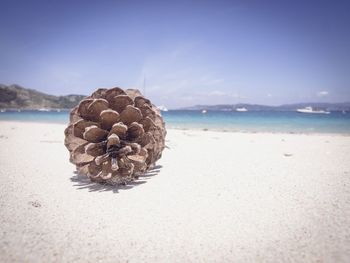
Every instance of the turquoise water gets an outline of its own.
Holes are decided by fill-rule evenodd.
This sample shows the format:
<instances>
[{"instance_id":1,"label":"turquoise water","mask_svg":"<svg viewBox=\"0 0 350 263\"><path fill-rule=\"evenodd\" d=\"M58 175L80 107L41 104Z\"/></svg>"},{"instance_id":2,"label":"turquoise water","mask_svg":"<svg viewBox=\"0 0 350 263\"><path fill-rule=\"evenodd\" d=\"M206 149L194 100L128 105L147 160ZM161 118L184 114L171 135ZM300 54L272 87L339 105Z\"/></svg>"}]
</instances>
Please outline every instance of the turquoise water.
<instances>
[{"instance_id":1,"label":"turquoise water","mask_svg":"<svg viewBox=\"0 0 350 263\"><path fill-rule=\"evenodd\" d=\"M260 111L240 112L208 111L205 115L198 111L187 111L174 110L162 113L165 120L167 128L194 129L224 130L231 131L240 131L257 132L261 131L268 132L284 132L307 133L341 133L350 134L350 113L334 112L330 114L305 114L294 112ZM68 123L69 116L69 112L65 111L57 112L48 112L32 111L12 112L8 111L0 113L0 120L9 120L39 122L62 123Z\"/></svg>"}]
</instances>

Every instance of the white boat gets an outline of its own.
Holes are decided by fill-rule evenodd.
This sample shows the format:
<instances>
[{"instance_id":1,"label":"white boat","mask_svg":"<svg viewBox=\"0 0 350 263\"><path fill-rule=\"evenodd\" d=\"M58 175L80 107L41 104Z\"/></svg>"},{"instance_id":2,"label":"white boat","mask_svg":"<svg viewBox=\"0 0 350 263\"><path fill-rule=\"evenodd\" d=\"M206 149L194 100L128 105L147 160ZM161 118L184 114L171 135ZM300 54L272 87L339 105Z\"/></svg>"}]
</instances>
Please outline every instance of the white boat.
<instances>
[{"instance_id":1,"label":"white boat","mask_svg":"<svg viewBox=\"0 0 350 263\"><path fill-rule=\"evenodd\" d=\"M169 110L163 105L158 106L156 107L161 111L167 112Z\"/></svg>"},{"instance_id":2,"label":"white boat","mask_svg":"<svg viewBox=\"0 0 350 263\"><path fill-rule=\"evenodd\" d=\"M310 106L300 109L298 109L295 111L302 113L320 114L330 114L330 112L329 111L321 110L316 110L314 109Z\"/></svg>"},{"instance_id":3,"label":"white boat","mask_svg":"<svg viewBox=\"0 0 350 263\"><path fill-rule=\"evenodd\" d=\"M240 108L236 108L236 111L239 112L247 112L248 110L246 108L242 107Z\"/></svg>"},{"instance_id":4,"label":"white boat","mask_svg":"<svg viewBox=\"0 0 350 263\"><path fill-rule=\"evenodd\" d=\"M202 111L202 115L203 114L207 113L207 110L203 109Z\"/></svg>"},{"instance_id":5,"label":"white boat","mask_svg":"<svg viewBox=\"0 0 350 263\"><path fill-rule=\"evenodd\" d=\"M50 109L45 108L41 108L37 110L39 111L46 112L50 111Z\"/></svg>"},{"instance_id":6,"label":"white boat","mask_svg":"<svg viewBox=\"0 0 350 263\"><path fill-rule=\"evenodd\" d=\"M1 109L0 112L4 113L5 111L6 113L6 109Z\"/></svg>"}]
</instances>

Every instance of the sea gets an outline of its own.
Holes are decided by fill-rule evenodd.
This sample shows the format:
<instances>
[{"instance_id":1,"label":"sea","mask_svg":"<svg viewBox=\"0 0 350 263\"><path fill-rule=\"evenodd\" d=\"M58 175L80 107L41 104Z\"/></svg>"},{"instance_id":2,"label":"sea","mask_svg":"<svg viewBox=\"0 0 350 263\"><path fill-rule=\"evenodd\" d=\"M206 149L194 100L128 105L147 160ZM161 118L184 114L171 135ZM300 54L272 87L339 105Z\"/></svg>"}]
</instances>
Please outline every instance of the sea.
<instances>
[{"instance_id":1,"label":"sea","mask_svg":"<svg viewBox=\"0 0 350 263\"><path fill-rule=\"evenodd\" d=\"M178 110L170 110L162 113L167 128L180 129L214 130L219 131L246 132L272 132L295 133L328 133L345 134L350 135L350 112L332 112L329 114L312 114L287 111L250 111L246 112L226 111L207 111L205 114L200 111ZM15 121L52 123L67 124L69 120L69 111L63 110L59 112L55 111L37 111L23 110L21 111L12 111L0 112L0 120Z\"/></svg>"}]
</instances>

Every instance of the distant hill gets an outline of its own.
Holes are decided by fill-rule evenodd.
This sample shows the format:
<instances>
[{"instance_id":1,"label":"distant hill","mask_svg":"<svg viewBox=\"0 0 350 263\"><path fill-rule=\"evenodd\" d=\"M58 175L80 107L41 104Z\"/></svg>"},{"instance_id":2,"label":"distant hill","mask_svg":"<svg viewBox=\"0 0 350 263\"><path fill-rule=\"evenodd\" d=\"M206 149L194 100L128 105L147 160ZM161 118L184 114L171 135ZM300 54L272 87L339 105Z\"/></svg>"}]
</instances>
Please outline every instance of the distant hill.
<instances>
[{"instance_id":1,"label":"distant hill","mask_svg":"<svg viewBox=\"0 0 350 263\"><path fill-rule=\"evenodd\" d=\"M39 109L43 108L52 109L69 109L75 107L86 95L74 95L56 96L47 94L31 89L27 89L15 84L7 86L0 84L0 109ZM271 106L255 104L246 104L242 103L234 104L206 105L198 105L182 108L179 110L200 110L229 111L235 110L237 108L245 108L249 111L295 111L296 109L311 106L316 109L322 109L332 111L350 111L350 102L345 102L343 103L306 103L288 104L277 106Z\"/></svg>"},{"instance_id":2,"label":"distant hill","mask_svg":"<svg viewBox=\"0 0 350 263\"><path fill-rule=\"evenodd\" d=\"M81 95L73 95L59 96L49 95L35 90L29 89L24 88L18 85L12 85L8 86L0 84L0 108L9 108L32 109L48 108L53 109L67 109L72 108L78 104L80 100L87 96Z\"/></svg>"},{"instance_id":3,"label":"distant hill","mask_svg":"<svg viewBox=\"0 0 350 263\"><path fill-rule=\"evenodd\" d=\"M249 111L295 111L296 109L303 108L310 106L316 109L322 109L330 111L350 111L350 102L346 102L342 103L306 103L286 104L278 106L271 106L255 104L245 104L241 103L237 104L231 104L209 105L198 105L182 108L180 110L201 110L226 111L230 111L234 110L238 108L245 108Z\"/></svg>"}]
</instances>

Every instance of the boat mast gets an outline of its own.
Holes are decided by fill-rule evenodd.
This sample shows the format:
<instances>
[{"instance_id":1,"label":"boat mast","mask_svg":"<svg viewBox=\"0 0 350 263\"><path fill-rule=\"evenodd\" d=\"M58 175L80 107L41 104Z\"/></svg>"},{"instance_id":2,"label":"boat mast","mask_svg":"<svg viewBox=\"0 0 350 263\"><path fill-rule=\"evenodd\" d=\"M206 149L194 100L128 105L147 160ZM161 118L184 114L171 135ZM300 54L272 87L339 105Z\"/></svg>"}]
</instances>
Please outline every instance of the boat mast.
<instances>
[{"instance_id":1,"label":"boat mast","mask_svg":"<svg viewBox=\"0 0 350 263\"><path fill-rule=\"evenodd\" d=\"M143 84L143 95L146 96L146 78L144 75Z\"/></svg>"}]
</instances>

